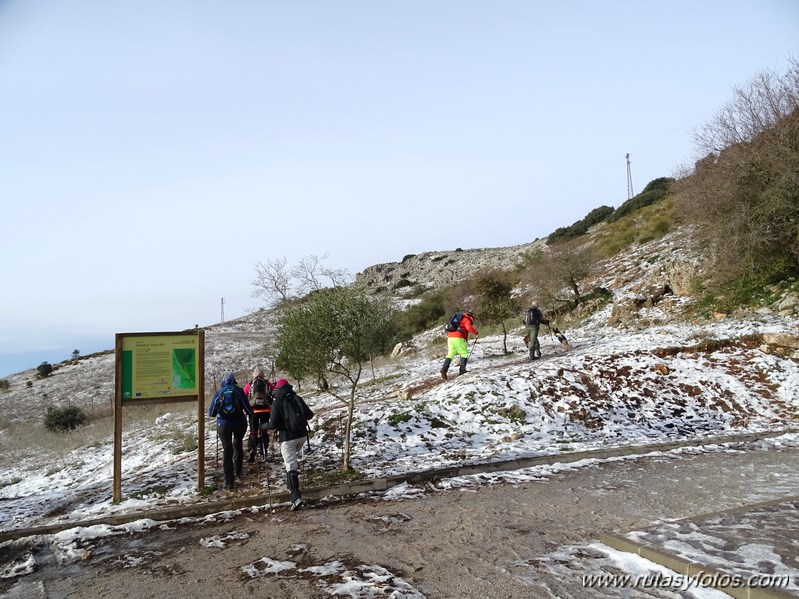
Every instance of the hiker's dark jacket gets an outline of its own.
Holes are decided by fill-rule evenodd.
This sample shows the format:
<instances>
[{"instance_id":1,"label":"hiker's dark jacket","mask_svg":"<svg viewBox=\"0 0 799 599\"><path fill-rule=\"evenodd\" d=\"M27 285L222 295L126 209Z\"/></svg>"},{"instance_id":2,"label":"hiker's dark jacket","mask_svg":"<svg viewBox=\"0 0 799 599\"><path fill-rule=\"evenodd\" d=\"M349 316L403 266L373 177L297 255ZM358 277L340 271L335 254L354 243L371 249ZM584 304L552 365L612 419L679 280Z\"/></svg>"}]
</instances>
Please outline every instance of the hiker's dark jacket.
<instances>
[{"instance_id":1,"label":"hiker's dark jacket","mask_svg":"<svg viewBox=\"0 0 799 599\"><path fill-rule=\"evenodd\" d=\"M543 315L539 308L535 307L531 307L527 309L527 315L525 318L524 324L527 326L538 326L542 324L549 325L549 320L544 319Z\"/></svg>"},{"instance_id":2,"label":"hiker's dark jacket","mask_svg":"<svg viewBox=\"0 0 799 599\"><path fill-rule=\"evenodd\" d=\"M307 431L291 431L285 430L284 416L284 412L287 408L285 404L286 398L289 394L294 395L298 401L304 413L306 420L310 420L314 415L313 411L307 406L302 397L294 393L292 385L287 382L278 381L278 385L273 392L273 402L271 408L270 420L259 427L263 430L279 430L279 442L281 442L298 439L307 436Z\"/></svg>"}]
</instances>

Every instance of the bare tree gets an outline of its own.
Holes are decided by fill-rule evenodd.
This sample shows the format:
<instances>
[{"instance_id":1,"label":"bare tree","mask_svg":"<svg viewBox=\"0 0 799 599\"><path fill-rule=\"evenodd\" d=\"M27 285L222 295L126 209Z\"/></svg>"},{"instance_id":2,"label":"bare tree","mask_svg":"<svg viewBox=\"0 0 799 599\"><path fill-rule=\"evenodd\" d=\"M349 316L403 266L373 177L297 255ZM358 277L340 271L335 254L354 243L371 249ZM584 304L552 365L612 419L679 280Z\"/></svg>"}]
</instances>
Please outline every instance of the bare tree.
<instances>
[{"instance_id":1,"label":"bare tree","mask_svg":"<svg viewBox=\"0 0 799 599\"><path fill-rule=\"evenodd\" d=\"M338 269L326 267L323 262L329 257L327 253L322 256L311 255L303 257L296 265L289 267L286 257L271 257L265 263L257 262L255 267L256 271L256 277L251 283L254 289L251 296L263 299L268 305L273 306L287 300L302 297L313 291L329 287L340 287L349 283L349 272L345 269Z\"/></svg>"},{"instance_id":2,"label":"bare tree","mask_svg":"<svg viewBox=\"0 0 799 599\"><path fill-rule=\"evenodd\" d=\"M281 258L269 258L265 264L260 261L256 263L256 277L251 283L255 288L252 294L253 297L260 297L270 305L274 305L290 298L290 284L291 276L287 267L287 259L283 257Z\"/></svg>"},{"instance_id":3,"label":"bare tree","mask_svg":"<svg viewBox=\"0 0 799 599\"><path fill-rule=\"evenodd\" d=\"M297 287L298 295L303 296L312 291L317 291L320 289L328 287L339 287L345 285L348 281L349 277L348 272L344 269L335 269L329 268L323 265L323 261L327 259L329 254L326 253L322 256L310 255L302 258L291 270L291 275L297 282ZM328 284L325 284L325 278Z\"/></svg>"},{"instance_id":4,"label":"bare tree","mask_svg":"<svg viewBox=\"0 0 799 599\"><path fill-rule=\"evenodd\" d=\"M716 153L735 145L750 142L760 134L771 128L794 112L799 108L799 59L789 59L789 71L782 75L773 70L764 70L759 72L744 86L733 87L733 98L706 124L694 133L694 140L701 155Z\"/></svg>"},{"instance_id":5,"label":"bare tree","mask_svg":"<svg viewBox=\"0 0 799 599\"><path fill-rule=\"evenodd\" d=\"M574 241L557 245L548 253L541 252L534 258L534 262L528 269L525 276L525 282L534 288L542 296L546 303L562 306L568 310L576 308L581 301L583 289L582 281L592 273L598 261L598 253L591 245L583 244Z\"/></svg>"},{"instance_id":6,"label":"bare tree","mask_svg":"<svg viewBox=\"0 0 799 599\"><path fill-rule=\"evenodd\" d=\"M697 147L705 156L696 162L694 172L679 183L677 198L681 211L702 228L714 259L712 271L715 286L719 288L734 281L772 278L799 272L799 204L796 200L799 189L799 61L791 59L789 72L782 76L770 71L759 72L746 86L735 89L733 98L696 136Z\"/></svg>"}]
</instances>

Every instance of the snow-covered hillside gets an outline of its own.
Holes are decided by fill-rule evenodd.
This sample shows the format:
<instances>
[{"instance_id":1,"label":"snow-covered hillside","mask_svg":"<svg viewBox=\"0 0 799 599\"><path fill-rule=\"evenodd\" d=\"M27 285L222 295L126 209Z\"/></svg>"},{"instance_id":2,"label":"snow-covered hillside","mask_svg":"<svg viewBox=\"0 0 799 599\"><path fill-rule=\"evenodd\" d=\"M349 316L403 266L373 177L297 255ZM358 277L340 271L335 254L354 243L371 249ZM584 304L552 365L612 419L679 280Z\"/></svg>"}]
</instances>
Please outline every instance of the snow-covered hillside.
<instances>
[{"instance_id":1,"label":"snow-covered hillside","mask_svg":"<svg viewBox=\"0 0 799 599\"><path fill-rule=\"evenodd\" d=\"M616 302L565 331L572 346L568 351L543 331L543 360L528 362L520 328L511 331L506 356L500 335L481 335L469 364L469 374L444 382L437 376L446 342L438 329L421 334L400 355L378 361L359 386L354 432L352 465L366 478L459 464L685 438L707 437L737 431L779 430L795 426L799 412L799 369L796 316L765 310L704 322L688 322L680 315L690 299L676 294L667 301L639 308L622 326L609 326ZM114 358L111 352L60 366L48 379L37 380L33 370L9 377L10 390L0 395L4 413L0 435L0 498L3 508L0 525L5 530L159 505L209 501L196 491L196 409L183 403L124 409L123 502L111 504L113 429L110 406L113 389ZM243 382L255 363L269 364L269 312L261 311L239 320L206 329L207 389L224 371L234 370ZM344 410L334 397L314 389L298 389L317 413L310 452L303 458L306 486L340 466ZM670 270L653 266L654 247L636 248L616 261L617 269L604 280L619 302L662 278ZM88 425L66 436L46 432L41 422L47 406L78 405L90 416ZM218 485L214 430L210 426L205 435L207 485ZM687 261L672 244L672 250L658 255L676 257L663 264ZM249 492L264 491L256 484Z\"/></svg>"}]
</instances>

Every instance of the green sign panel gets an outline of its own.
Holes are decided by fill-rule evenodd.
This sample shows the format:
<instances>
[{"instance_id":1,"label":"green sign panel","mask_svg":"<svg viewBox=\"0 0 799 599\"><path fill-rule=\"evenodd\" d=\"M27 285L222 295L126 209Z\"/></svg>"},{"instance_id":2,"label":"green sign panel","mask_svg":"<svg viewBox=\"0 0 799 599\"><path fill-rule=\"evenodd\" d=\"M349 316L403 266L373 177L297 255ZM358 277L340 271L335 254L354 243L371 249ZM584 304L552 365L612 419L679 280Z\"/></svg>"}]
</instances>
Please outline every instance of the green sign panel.
<instances>
[{"instance_id":1,"label":"green sign panel","mask_svg":"<svg viewBox=\"0 0 799 599\"><path fill-rule=\"evenodd\" d=\"M125 335L122 340L121 371L121 400L149 399L153 398L166 399L173 397L199 396L200 365L199 360L199 337L195 334L189 335L171 334Z\"/></svg>"}]
</instances>

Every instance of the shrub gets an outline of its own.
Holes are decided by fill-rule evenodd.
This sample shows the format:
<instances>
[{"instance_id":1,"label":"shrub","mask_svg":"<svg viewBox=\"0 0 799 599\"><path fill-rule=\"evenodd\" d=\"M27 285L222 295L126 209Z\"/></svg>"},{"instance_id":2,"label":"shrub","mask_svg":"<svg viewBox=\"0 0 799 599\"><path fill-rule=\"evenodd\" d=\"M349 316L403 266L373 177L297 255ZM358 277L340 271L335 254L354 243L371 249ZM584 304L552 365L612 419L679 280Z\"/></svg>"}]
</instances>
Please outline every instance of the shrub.
<instances>
[{"instance_id":1,"label":"shrub","mask_svg":"<svg viewBox=\"0 0 799 599\"><path fill-rule=\"evenodd\" d=\"M406 278L403 278L393 285L392 289L396 290L402 288L412 286L414 283Z\"/></svg>"},{"instance_id":2,"label":"shrub","mask_svg":"<svg viewBox=\"0 0 799 599\"><path fill-rule=\"evenodd\" d=\"M407 413L401 413L399 414L392 414L388 417L387 422L391 427L397 427L399 424L408 422L412 418L411 414Z\"/></svg>"},{"instance_id":3,"label":"shrub","mask_svg":"<svg viewBox=\"0 0 799 599\"><path fill-rule=\"evenodd\" d=\"M37 368L37 373L40 378L45 378L50 375L53 371L53 366L45 361L40 364Z\"/></svg>"},{"instance_id":4,"label":"shrub","mask_svg":"<svg viewBox=\"0 0 799 599\"><path fill-rule=\"evenodd\" d=\"M613 222L617 221L624 216L635 212L640 209L653 204L661 200L667 196L675 179L666 177L662 177L653 180L647 184L643 191L625 202L609 216L609 221Z\"/></svg>"},{"instance_id":5,"label":"shrub","mask_svg":"<svg viewBox=\"0 0 799 599\"><path fill-rule=\"evenodd\" d=\"M1 379L0 382L0 390L5 391L7 391L10 387L9 381L5 379Z\"/></svg>"},{"instance_id":6,"label":"shrub","mask_svg":"<svg viewBox=\"0 0 799 599\"><path fill-rule=\"evenodd\" d=\"M67 432L73 430L79 426L84 424L86 420L86 415L81 409L75 406L68 406L61 408L48 408L44 421L44 425L46 429L52 432Z\"/></svg>"},{"instance_id":7,"label":"shrub","mask_svg":"<svg viewBox=\"0 0 799 599\"><path fill-rule=\"evenodd\" d=\"M593 210L581 220L574 223L568 227L562 227L557 229L547 237L547 244L550 245L557 242L567 241L585 234L593 226L606 220L614 213L614 209L608 206L602 206Z\"/></svg>"},{"instance_id":8,"label":"shrub","mask_svg":"<svg viewBox=\"0 0 799 599\"><path fill-rule=\"evenodd\" d=\"M435 294L410 307L406 310L395 314L394 321L399 340L408 340L418 333L427 330L433 326L445 315L444 302L441 294Z\"/></svg>"}]
</instances>

